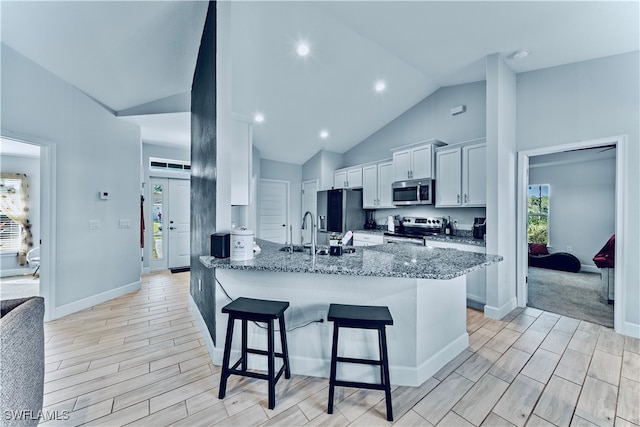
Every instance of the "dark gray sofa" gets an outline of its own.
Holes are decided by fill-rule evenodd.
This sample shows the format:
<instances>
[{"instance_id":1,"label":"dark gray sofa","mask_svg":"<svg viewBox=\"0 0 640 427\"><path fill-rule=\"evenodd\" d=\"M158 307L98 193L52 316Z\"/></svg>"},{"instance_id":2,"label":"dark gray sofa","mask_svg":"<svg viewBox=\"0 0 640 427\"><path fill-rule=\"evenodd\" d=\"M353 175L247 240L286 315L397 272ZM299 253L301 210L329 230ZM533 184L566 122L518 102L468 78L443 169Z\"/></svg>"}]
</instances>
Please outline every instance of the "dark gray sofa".
<instances>
[{"instance_id":1,"label":"dark gray sofa","mask_svg":"<svg viewBox=\"0 0 640 427\"><path fill-rule=\"evenodd\" d=\"M44 331L43 327L44 307L44 299L40 297L25 298L0 301L0 407L2 411L0 418L0 426L34 426L38 424L38 415L42 409L43 399L44 369Z\"/></svg>"}]
</instances>

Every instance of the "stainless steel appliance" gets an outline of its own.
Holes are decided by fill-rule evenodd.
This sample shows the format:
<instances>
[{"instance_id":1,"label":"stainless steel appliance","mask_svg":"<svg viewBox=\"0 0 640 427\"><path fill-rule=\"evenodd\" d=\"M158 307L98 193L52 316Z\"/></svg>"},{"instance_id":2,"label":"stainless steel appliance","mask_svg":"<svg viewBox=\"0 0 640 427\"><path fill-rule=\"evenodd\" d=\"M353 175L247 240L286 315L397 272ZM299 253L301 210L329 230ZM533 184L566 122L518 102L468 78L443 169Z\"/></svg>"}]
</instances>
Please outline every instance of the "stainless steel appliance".
<instances>
[{"instance_id":1,"label":"stainless steel appliance","mask_svg":"<svg viewBox=\"0 0 640 427\"><path fill-rule=\"evenodd\" d=\"M433 204L434 198L434 182L430 179L423 179L421 180L415 180L394 182L392 185L392 201L394 205L399 206Z\"/></svg>"},{"instance_id":2,"label":"stainless steel appliance","mask_svg":"<svg viewBox=\"0 0 640 427\"><path fill-rule=\"evenodd\" d=\"M317 243L320 245L329 245L329 235L334 233L339 234L343 234L350 230L361 229L365 221L365 212L362 207L362 189L336 189L332 190L318 191L317 196Z\"/></svg>"},{"instance_id":3,"label":"stainless steel appliance","mask_svg":"<svg viewBox=\"0 0 640 427\"><path fill-rule=\"evenodd\" d=\"M384 235L385 243L411 243L424 245L424 236L429 235L436 235L443 234L448 222L446 218L438 217L404 217L401 222L399 227L397 227L393 233L387 231Z\"/></svg>"}]
</instances>

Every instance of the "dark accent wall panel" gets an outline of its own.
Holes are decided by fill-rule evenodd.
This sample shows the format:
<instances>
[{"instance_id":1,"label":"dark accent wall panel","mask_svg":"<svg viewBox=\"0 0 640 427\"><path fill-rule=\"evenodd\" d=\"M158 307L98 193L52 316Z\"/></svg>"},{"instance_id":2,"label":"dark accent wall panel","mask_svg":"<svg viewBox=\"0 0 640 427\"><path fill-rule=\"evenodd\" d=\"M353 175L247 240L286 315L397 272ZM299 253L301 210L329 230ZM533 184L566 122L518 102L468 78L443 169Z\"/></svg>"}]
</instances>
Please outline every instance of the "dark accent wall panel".
<instances>
[{"instance_id":1,"label":"dark accent wall panel","mask_svg":"<svg viewBox=\"0 0 640 427\"><path fill-rule=\"evenodd\" d=\"M210 1L193 80L191 95L191 225L191 269L190 292L202 316L212 338L215 343L215 283L213 270L205 267L199 262L199 256L210 254L210 235L215 232L216 216L216 171L217 159L216 122L216 1Z\"/></svg>"}]
</instances>

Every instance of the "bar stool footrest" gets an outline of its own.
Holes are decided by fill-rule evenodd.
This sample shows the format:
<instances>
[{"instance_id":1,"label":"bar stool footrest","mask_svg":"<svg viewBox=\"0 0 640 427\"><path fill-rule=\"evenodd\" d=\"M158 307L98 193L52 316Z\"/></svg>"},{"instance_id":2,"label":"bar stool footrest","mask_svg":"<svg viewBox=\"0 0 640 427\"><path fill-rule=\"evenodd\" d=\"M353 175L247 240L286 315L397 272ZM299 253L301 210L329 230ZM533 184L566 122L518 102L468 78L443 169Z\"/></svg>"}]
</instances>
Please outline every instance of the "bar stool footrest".
<instances>
[{"instance_id":1,"label":"bar stool footrest","mask_svg":"<svg viewBox=\"0 0 640 427\"><path fill-rule=\"evenodd\" d=\"M377 390L386 390L387 386L384 384L376 384L360 382L345 381L337 380L334 382L334 386L348 387L355 388L361 388Z\"/></svg>"},{"instance_id":2,"label":"bar stool footrest","mask_svg":"<svg viewBox=\"0 0 640 427\"><path fill-rule=\"evenodd\" d=\"M246 371L240 370L233 368L229 368L227 371L229 375L232 374L264 380L268 380L269 378L268 374L265 374L252 371ZM277 374L274 378L274 383L276 383L285 371L285 366L282 366L279 370Z\"/></svg>"},{"instance_id":3,"label":"bar stool footrest","mask_svg":"<svg viewBox=\"0 0 640 427\"><path fill-rule=\"evenodd\" d=\"M382 361L378 360L364 359L357 358L343 357L336 357L336 361L338 362L353 363L371 365L375 365L379 366L382 365Z\"/></svg>"}]
</instances>

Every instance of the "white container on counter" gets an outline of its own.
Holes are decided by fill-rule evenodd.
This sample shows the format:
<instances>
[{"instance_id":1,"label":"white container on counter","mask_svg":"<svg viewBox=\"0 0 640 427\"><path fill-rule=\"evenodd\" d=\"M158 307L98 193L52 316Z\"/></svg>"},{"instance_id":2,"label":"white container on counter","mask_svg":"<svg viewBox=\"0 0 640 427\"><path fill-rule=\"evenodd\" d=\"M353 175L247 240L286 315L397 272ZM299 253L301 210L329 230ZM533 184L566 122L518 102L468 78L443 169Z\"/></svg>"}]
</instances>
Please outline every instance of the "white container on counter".
<instances>
[{"instance_id":1,"label":"white container on counter","mask_svg":"<svg viewBox=\"0 0 640 427\"><path fill-rule=\"evenodd\" d=\"M233 229L231 233L230 261L244 261L253 259L253 239L254 235L252 230L244 229Z\"/></svg>"}]
</instances>

